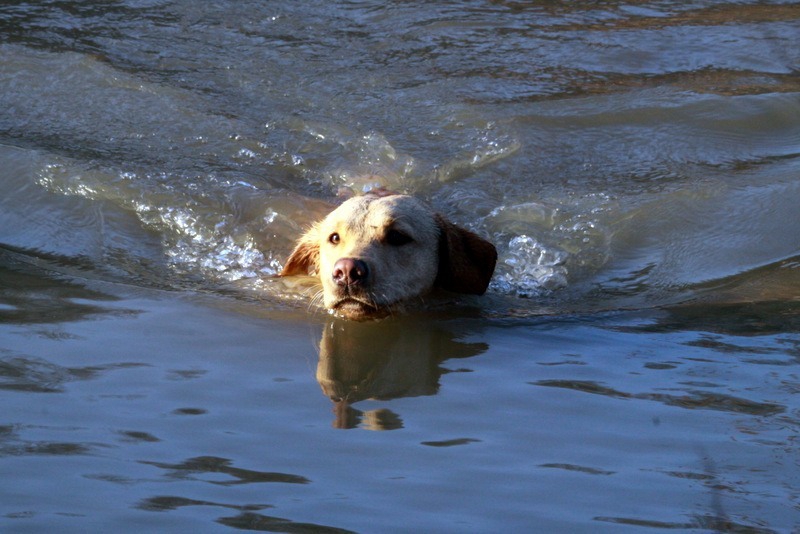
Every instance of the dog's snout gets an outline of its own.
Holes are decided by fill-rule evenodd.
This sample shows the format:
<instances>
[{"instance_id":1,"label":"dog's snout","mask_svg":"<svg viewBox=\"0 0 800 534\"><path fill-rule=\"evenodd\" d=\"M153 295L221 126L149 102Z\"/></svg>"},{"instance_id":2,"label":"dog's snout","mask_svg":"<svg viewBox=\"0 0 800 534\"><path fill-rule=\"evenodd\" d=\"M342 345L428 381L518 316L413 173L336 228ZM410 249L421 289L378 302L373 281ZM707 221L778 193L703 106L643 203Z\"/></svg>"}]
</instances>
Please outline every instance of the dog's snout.
<instances>
[{"instance_id":1,"label":"dog's snout","mask_svg":"<svg viewBox=\"0 0 800 534\"><path fill-rule=\"evenodd\" d=\"M367 265L364 261L352 258L341 258L334 264L332 276L335 283L340 286L349 286L366 283L369 273Z\"/></svg>"}]
</instances>

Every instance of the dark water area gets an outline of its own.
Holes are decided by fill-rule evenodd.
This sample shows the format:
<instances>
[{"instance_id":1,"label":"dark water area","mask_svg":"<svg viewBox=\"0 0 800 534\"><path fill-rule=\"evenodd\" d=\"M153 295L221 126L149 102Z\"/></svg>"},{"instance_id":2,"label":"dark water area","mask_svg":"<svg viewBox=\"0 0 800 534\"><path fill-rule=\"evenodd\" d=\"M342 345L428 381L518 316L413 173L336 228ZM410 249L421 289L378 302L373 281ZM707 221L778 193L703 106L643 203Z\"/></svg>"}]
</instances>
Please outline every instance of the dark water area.
<instances>
[{"instance_id":1,"label":"dark water area","mask_svg":"<svg viewBox=\"0 0 800 534\"><path fill-rule=\"evenodd\" d=\"M184 531L357 532L618 532L623 531L796 532L800 524L800 4L793 2L548 2L482 1L412 2L198 2L161 0L81 2L4 2L0 7L0 400L0 530L12 532ZM341 198L376 187L415 194L457 223L495 242L500 257L486 296L432 299L428 307L373 323L344 322L313 306L309 281L275 279L297 236Z\"/></svg>"}]
</instances>

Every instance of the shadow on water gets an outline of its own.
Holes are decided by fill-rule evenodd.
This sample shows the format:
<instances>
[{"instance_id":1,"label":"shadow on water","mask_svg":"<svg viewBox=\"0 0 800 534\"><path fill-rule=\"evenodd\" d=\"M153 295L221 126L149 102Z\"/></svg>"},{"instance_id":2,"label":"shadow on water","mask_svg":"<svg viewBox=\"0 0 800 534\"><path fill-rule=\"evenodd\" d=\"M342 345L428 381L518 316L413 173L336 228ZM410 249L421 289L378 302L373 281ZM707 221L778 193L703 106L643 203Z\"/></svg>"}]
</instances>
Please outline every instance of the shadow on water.
<instances>
[{"instance_id":1,"label":"shadow on water","mask_svg":"<svg viewBox=\"0 0 800 534\"><path fill-rule=\"evenodd\" d=\"M319 359L316 375L323 392L334 402L335 426L341 428L354 428L361 425L374 430L389 430L402 428L403 424L399 416L387 409L372 410L366 413L353 408L352 404L367 399L387 400L402 397L411 397L437 394L439 386L439 377L447 371L440 366L446 359L474 357L488 350L486 343L470 343L459 340L458 335L439 325L408 318L397 318L375 323L355 323L333 319L324 326L319 348Z\"/></svg>"}]
</instances>

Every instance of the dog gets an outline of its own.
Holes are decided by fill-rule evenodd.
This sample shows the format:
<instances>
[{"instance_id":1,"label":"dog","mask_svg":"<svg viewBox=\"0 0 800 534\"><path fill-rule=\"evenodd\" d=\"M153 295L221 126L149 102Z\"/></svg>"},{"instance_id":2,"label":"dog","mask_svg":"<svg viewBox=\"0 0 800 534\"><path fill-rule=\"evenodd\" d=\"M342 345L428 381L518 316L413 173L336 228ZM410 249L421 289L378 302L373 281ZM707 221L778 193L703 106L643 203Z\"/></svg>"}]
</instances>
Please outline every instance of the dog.
<instances>
[{"instance_id":1,"label":"dog","mask_svg":"<svg viewBox=\"0 0 800 534\"><path fill-rule=\"evenodd\" d=\"M497 252L492 244L476 234L452 224L415 197L379 190L347 200L307 231L298 241L279 276L307 275L318 277L322 287L323 305L334 314L349 319L360 320L384 317L402 309L411 301L418 300L436 288L459 293L481 295L486 291L497 261Z\"/></svg>"}]
</instances>

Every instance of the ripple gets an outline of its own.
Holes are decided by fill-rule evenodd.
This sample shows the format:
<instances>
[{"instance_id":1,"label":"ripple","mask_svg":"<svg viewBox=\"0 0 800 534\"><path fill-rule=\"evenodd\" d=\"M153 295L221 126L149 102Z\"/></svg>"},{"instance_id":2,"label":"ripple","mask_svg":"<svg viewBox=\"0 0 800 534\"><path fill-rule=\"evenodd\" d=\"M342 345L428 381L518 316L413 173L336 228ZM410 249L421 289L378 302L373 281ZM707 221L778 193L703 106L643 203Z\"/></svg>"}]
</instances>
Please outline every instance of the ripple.
<instances>
[{"instance_id":1,"label":"ripple","mask_svg":"<svg viewBox=\"0 0 800 534\"><path fill-rule=\"evenodd\" d=\"M37 441L35 442L29 442L0 444L0 457L5 456L60 456L89 455L94 451L91 445L83 443Z\"/></svg>"},{"instance_id":2,"label":"ripple","mask_svg":"<svg viewBox=\"0 0 800 534\"><path fill-rule=\"evenodd\" d=\"M200 415L204 415L208 413L208 410L201 408L192 408L186 407L188 408L181 408L177 409L171 412L177 415L189 415L193 416Z\"/></svg>"},{"instance_id":3,"label":"ripple","mask_svg":"<svg viewBox=\"0 0 800 534\"><path fill-rule=\"evenodd\" d=\"M472 443L479 443L482 441L478 439L468 438L457 438L455 439L446 440L440 441L429 441L421 442L422 445L433 447L450 447L455 446L466 445Z\"/></svg>"},{"instance_id":4,"label":"ripple","mask_svg":"<svg viewBox=\"0 0 800 534\"><path fill-rule=\"evenodd\" d=\"M327 526L316 524L295 522L287 519L248 512L244 512L237 516L217 519L218 523L241 530L250 530L276 532L302 532L326 534L352 534L353 531Z\"/></svg>"},{"instance_id":5,"label":"ripple","mask_svg":"<svg viewBox=\"0 0 800 534\"><path fill-rule=\"evenodd\" d=\"M174 496L158 496L145 499L137 504L137 508L144 510L159 512L176 510L183 507L192 506L208 506L235 509L233 510L253 511L273 508L273 506L264 504L242 505L223 504L210 501L206 501Z\"/></svg>"},{"instance_id":6,"label":"ripple","mask_svg":"<svg viewBox=\"0 0 800 534\"><path fill-rule=\"evenodd\" d=\"M697 515L691 522L669 522L645 519L641 518L621 517L607 517L599 516L594 518L595 521L611 523L622 525L644 527L654 529L683 530L692 530L699 529L720 532L744 532L754 534L775 534L774 530L744 523L735 522L726 517L722 517L707 515L703 516Z\"/></svg>"},{"instance_id":7,"label":"ripple","mask_svg":"<svg viewBox=\"0 0 800 534\"><path fill-rule=\"evenodd\" d=\"M576 391L600 395L613 398L655 401L668 405L692 410L697 409L713 410L759 416L772 416L786 412L786 407L780 404L765 402L759 402L724 394L702 391L690 391L683 395L677 395L654 393L633 394L616 390L593 381L563 380L543 380L536 382L529 382L531 385L569 389Z\"/></svg>"},{"instance_id":8,"label":"ripple","mask_svg":"<svg viewBox=\"0 0 800 534\"><path fill-rule=\"evenodd\" d=\"M149 433L140 431L120 431L119 433L123 440L128 442L135 443L151 443L160 442L161 440Z\"/></svg>"},{"instance_id":9,"label":"ripple","mask_svg":"<svg viewBox=\"0 0 800 534\"><path fill-rule=\"evenodd\" d=\"M61 366L40 358L27 356L13 356L0 359L0 390L10 390L34 393L56 393L63 392L66 384L71 381L96 379L108 371L146 366L146 364L132 363L122 363L76 368L70 368Z\"/></svg>"},{"instance_id":10,"label":"ripple","mask_svg":"<svg viewBox=\"0 0 800 534\"><path fill-rule=\"evenodd\" d=\"M275 483L306 484L311 482L304 477L290 474L270 472L263 472L233 467L231 460L223 458L209 456L193 457L179 464L171 464L149 461L140 461L140 463L157 467L169 471L170 478L185 479L195 479L194 475L218 473L230 476L233 480L221 481L208 481L209 483L227 486L254 483Z\"/></svg>"},{"instance_id":11,"label":"ripple","mask_svg":"<svg viewBox=\"0 0 800 534\"><path fill-rule=\"evenodd\" d=\"M615 472L588 467L570 464L554 463L550 463L546 464L540 464L539 467L546 468L552 468L579 472L594 475L613 475Z\"/></svg>"}]
</instances>

